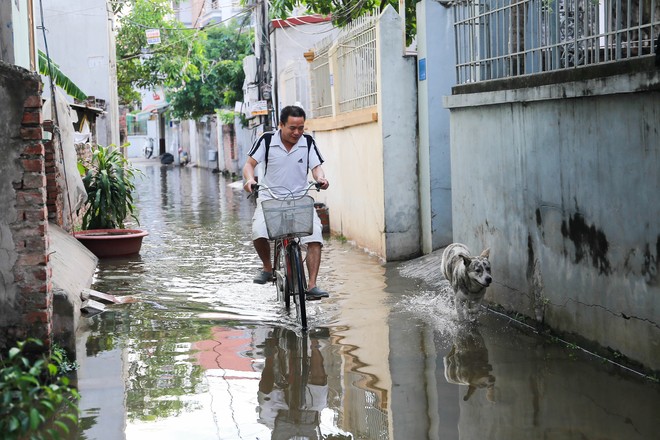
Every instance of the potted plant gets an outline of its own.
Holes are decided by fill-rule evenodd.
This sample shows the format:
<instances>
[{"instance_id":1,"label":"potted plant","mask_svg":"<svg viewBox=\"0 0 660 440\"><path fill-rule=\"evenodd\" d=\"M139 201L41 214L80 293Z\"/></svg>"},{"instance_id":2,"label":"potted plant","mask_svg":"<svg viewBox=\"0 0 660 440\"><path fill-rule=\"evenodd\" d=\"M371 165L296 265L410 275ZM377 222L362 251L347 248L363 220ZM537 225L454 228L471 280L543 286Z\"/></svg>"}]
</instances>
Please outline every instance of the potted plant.
<instances>
[{"instance_id":1,"label":"potted plant","mask_svg":"<svg viewBox=\"0 0 660 440\"><path fill-rule=\"evenodd\" d=\"M75 237L99 258L106 257L126 256L139 253L143 237L149 234L145 231L134 229L126 229L124 222L130 217L140 224L134 212L133 193L135 189L133 181L138 172L117 148L98 146L93 150L90 165L78 164L87 194L87 200L79 212L83 211L82 224L82 231L75 232Z\"/></svg>"}]
</instances>

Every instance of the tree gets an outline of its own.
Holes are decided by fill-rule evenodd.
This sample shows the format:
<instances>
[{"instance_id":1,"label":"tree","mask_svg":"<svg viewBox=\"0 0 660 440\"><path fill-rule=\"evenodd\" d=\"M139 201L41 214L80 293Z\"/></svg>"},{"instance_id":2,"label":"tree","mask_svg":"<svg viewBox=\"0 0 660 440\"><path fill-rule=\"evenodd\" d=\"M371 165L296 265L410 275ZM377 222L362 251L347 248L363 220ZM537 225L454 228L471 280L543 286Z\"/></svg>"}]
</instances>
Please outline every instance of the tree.
<instances>
[{"instance_id":1,"label":"tree","mask_svg":"<svg viewBox=\"0 0 660 440\"><path fill-rule=\"evenodd\" d=\"M347 25L356 18L370 12L377 10L382 11L387 5L391 5L398 10L399 0L393 0L283 0L271 0L271 14L277 18L287 18L297 6L304 5L309 12L325 15L330 15L334 24L340 27ZM410 43L416 34L416 4L418 0L405 0L406 26L406 31L407 43Z\"/></svg>"},{"instance_id":2,"label":"tree","mask_svg":"<svg viewBox=\"0 0 660 440\"><path fill-rule=\"evenodd\" d=\"M38 57L39 73L45 76L51 77L55 85L63 89L65 93L69 94L72 97L81 101L87 99L87 95L67 76L60 70L59 65L50 60L45 53L40 50L38 52Z\"/></svg>"},{"instance_id":3,"label":"tree","mask_svg":"<svg viewBox=\"0 0 660 440\"><path fill-rule=\"evenodd\" d=\"M236 101L241 99L244 76L242 62L245 56L253 52L252 44L253 40L252 33L247 26L247 22L240 23L233 21L226 26L222 25L209 28L206 33L207 37L203 43L203 54L205 62L198 67L200 74L197 78L188 81L178 89L171 88L166 94L171 107L171 116L183 118L197 118L207 114L213 114L217 109L232 107Z\"/></svg>"},{"instance_id":4,"label":"tree","mask_svg":"<svg viewBox=\"0 0 660 440\"><path fill-rule=\"evenodd\" d=\"M112 3L114 12L117 18L119 28L116 40L117 52L117 66L118 92L121 104L137 103L140 97L135 88L151 88L155 86L178 87L185 82L198 78L200 73L200 69L205 67L202 42L206 35L198 29L189 29L177 20L171 7L171 0L125 0ZM146 33L147 29L159 29L161 43L148 45Z\"/></svg>"}]
</instances>

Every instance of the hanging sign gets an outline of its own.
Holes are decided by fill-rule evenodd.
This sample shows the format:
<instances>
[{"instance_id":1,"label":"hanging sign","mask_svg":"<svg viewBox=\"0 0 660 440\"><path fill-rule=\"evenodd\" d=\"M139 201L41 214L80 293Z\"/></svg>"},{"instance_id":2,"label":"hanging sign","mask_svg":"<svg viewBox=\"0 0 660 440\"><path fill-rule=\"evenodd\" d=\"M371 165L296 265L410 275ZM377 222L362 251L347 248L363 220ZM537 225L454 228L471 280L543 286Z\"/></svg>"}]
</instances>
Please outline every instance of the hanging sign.
<instances>
[{"instance_id":1,"label":"hanging sign","mask_svg":"<svg viewBox=\"0 0 660 440\"><path fill-rule=\"evenodd\" d=\"M161 42L159 29L148 29L144 32L146 32L147 43L150 44L160 44Z\"/></svg>"},{"instance_id":2,"label":"hanging sign","mask_svg":"<svg viewBox=\"0 0 660 440\"><path fill-rule=\"evenodd\" d=\"M269 113L267 103L267 101L263 100L262 100L252 104L251 111L252 116L263 115L268 115Z\"/></svg>"}]
</instances>

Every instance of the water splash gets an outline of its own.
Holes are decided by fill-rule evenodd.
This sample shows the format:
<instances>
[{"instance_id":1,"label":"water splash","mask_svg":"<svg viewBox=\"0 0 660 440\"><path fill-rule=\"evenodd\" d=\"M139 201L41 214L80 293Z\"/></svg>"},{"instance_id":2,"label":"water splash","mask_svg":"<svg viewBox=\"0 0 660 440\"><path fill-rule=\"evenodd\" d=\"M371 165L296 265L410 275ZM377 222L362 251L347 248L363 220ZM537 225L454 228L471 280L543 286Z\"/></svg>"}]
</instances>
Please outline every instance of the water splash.
<instances>
[{"instance_id":1,"label":"water splash","mask_svg":"<svg viewBox=\"0 0 660 440\"><path fill-rule=\"evenodd\" d=\"M418 319L432 326L439 335L447 337L451 337L455 335L459 326L456 316L453 301L448 295L434 291L422 291L412 296L407 296L403 298L396 304L395 308L408 312Z\"/></svg>"}]
</instances>

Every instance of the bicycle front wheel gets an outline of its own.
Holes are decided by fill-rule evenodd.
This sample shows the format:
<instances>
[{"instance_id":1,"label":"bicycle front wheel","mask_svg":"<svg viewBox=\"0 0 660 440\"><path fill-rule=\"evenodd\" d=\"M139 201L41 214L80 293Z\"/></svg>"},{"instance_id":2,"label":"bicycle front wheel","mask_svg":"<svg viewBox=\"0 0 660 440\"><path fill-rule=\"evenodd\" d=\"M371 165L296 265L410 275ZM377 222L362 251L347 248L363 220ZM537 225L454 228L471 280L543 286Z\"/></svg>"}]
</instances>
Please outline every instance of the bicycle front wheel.
<instances>
[{"instance_id":1,"label":"bicycle front wheel","mask_svg":"<svg viewBox=\"0 0 660 440\"><path fill-rule=\"evenodd\" d=\"M288 255L290 259L290 263L292 271L291 284L290 288L291 288L295 304L298 317L302 330L307 330L307 318L305 300L305 290L306 285L305 280L305 275L303 267L303 262L300 247L298 243L294 242L290 244Z\"/></svg>"},{"instance_id":2,"label":"bicycle front wheel","mask_svg":"<svg viewBox=\"0 0 660 440\"><path fill-rule=\"evenodd\" d=\"M278 301L284 302L287 311L290 307L290 286L289 277L287 273L286 255L282 240L276 240L274 247L274 262L273 266L277 293L277 297Z\"/></svg>"}]
</instances>

